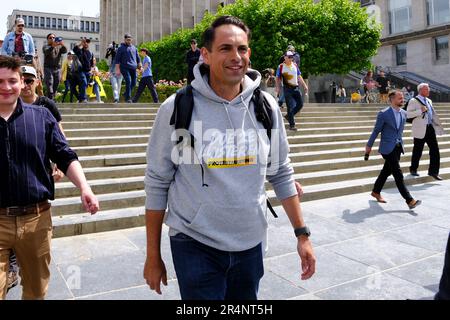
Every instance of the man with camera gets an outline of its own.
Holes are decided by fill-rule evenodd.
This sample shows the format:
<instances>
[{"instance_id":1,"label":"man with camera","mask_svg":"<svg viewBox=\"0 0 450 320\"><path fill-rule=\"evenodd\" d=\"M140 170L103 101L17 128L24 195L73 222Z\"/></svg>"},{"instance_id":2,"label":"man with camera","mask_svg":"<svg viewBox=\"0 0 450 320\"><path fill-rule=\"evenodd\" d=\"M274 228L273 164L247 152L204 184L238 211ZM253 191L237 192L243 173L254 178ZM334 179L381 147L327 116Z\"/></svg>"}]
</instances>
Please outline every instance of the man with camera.
<instances>
[{"instance_id":1,"label":"man with camera","mask_svg":"<svg viewBox=\"0 0 450 320\"><path fill-rule=\"evenodd\" d=\"M5 38L3 44L1 48L1 55L13 56L17 56L23 59L27 55L33 56L35 52L34 42L32 36L24 31L25 23L22 18L18 18L15 22L15 31L10 32Z\"/></svg>"},{"instance_id":2,"label":"man with camera","mask_svg":"<svg viewBox=\"0 0 450 320\"><path fill-rule=\"evenodd\" d=\"M61 68L61 60L63 54L67 53L67 49L65 46L61 37L56 37L54 33L47 34L47 45L43 45L44 61L44 81L47 89L46 96L50 99L54 100L60 80Z\"/></svg>"}]
</instances>

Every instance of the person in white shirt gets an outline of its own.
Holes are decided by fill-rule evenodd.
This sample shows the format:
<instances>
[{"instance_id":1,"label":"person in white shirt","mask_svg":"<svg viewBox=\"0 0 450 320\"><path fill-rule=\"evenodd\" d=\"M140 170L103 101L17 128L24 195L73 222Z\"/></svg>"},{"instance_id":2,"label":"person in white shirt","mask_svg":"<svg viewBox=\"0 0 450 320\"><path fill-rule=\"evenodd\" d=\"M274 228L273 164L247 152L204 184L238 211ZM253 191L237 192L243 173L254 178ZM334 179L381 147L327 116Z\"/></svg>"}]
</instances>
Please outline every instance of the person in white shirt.
<instances>
[{"instance_id":1,"label":"person in white shirt","mask_svg":"<svg viewBox=\"0 0 450 320\"><path fill-rule=\"evenodd\" d=\"M430 161L428 171L428 175L437 180L443 180L439 175L440 163L440 153L436 135L442 135L444 132L441 122L432 104L432 100L428 98L430 93L430 89L428 83L422 83L418 85L418 96L409 101L407 109L407 115L408 119L413 118L412 127L412 134L414 138L414 146L411 160L410 173L414 176L420 176L417 172L425 143L429 146Z\"/></svg>"}]
</instances>

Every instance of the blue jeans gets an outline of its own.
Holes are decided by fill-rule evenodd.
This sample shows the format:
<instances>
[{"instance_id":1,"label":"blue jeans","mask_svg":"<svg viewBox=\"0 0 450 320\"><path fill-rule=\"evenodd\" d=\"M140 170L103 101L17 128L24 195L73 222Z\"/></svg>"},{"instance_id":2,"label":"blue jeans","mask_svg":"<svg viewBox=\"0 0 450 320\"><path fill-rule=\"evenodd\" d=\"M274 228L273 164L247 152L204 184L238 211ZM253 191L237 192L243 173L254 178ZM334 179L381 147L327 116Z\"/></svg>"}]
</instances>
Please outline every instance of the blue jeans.
<instances>
[{"instance_id":1,"label":"blue jeans","mask_svg":"<svg viewBox=\"0 0 450 320\"><path fill-rule=\"evenodd\" d=\"M88 85L88 80L90 77L90 73L88 72L80 72L79 93L79 101L81 102L85 100L87 100L86 90Z\"/></svg>"},{"instance_id":2,"label":"blue jeans","mask_svg":"<svg viewBox=\"0 0 450 320\"><path fill-rule=\"evenodd\" d=\"M284 94L286 102L287 108L288 114L287 112L289 124L292 127L296 126L295 125L295 115L302 109L303 105L303 101L301 93L298 87L296 88L290 88L286 86L284 86Z\"/></svg>"},{"instance_id":3,"label":"blue jeans","mask_svg":"<svg viewBox=\"0 0 450 320\"><path fill-rule=\"evenodd\" d=\"M178 281L181 296L183 300L257 300L257 295L259 287L259 283L264 273L262 251L261 243L252 249L239 252L227 252L216 249L203 244L182 233L178 233L177 235L170 238L171 248L173 261Z\"/></svg>"},{"instance_id":4,"label":"blue jeans","mask_svg":"<svg viewBox=\"0 0 450 320\"><path fill-rule=\"evenodd\" d=\"M132 69L124 68L120 67L120 71L125 81L126 87L125 94L124 92L125 101L130 101L131 97L132 91L136 84L136 70Z\"/></svg>"}]
</instances>

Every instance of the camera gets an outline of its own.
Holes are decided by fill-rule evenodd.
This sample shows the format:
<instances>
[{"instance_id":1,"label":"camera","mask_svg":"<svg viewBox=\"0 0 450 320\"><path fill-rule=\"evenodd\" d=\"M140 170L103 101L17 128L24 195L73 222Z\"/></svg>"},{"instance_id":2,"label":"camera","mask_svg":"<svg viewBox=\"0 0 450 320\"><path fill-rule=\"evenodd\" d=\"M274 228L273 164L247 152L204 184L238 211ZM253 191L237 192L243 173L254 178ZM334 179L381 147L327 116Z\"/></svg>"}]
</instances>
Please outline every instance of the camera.
<instances>
[{"instance_id":1,"label":"camera","mask_svg":"<svg viewBox=\"0 0 450 320\"><path fill-rule=\"evenodd\" d=\"M62 42L63 38L61 37L56 37L55 40L55 42L60 43L58 42Z\"/></svg>"}]
</instances>

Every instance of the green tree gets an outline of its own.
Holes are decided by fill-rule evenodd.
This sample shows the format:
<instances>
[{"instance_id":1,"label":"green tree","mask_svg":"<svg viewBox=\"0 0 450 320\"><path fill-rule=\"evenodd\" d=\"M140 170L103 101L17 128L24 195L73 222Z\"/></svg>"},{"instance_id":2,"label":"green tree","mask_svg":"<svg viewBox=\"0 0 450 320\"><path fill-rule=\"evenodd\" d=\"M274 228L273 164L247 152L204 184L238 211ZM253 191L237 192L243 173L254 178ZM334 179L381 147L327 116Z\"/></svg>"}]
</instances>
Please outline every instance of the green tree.
<instances>
[{"instance_id":1,"label":"green tree","mask_svg":"<svg viewBox=\"0 0 450 320\"><path fill-rule=\"evenodd\" d=\"M252 29L252 40L250 46L252 50L251 60L253 68L260 70L270 67L275 68L278 64L279 58L289 44L294 45L301 56L301 69L304 75L330 73L345 74L352 70L362 70L371 66L370 58L375 55L380 44L381 26L370 20L365 10L358 3L350 0L323 0L317 3L312 0L237 0L235 3L220 9L216 15L207 14L201 22L192 29L181 30L156 42L142 44L149 49L158 78L176 80L184 78L187 72L185 61L185 53L189 48L190 38L197 38L201 47L201 35L215 17L221 15L233 15L242 19Z\"/></svg>"}]
</instances>

